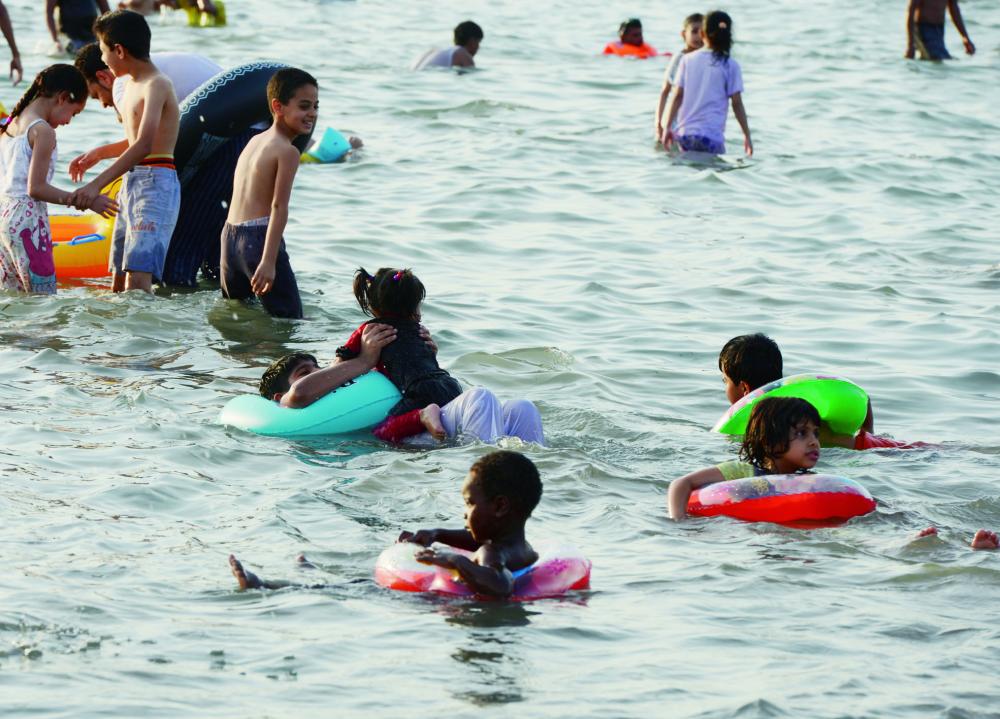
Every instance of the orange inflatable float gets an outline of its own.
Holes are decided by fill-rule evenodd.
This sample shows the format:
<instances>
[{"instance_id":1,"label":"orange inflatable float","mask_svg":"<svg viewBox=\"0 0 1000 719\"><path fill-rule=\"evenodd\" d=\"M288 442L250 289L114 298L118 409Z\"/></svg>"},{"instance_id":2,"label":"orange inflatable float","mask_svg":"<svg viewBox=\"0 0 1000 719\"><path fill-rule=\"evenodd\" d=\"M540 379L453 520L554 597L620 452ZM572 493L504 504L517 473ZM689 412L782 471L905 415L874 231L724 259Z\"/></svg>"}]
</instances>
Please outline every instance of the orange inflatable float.
<instances>
[{"instance_id":1,"label":"orange inflatable float","mask_svg":"<svg viewBox=\"0 0 1000 719\"><path fill-rule=\"evenodd\" d=\"M659 55L654 47L646 43L638 46L624 43L620 41L615 41L607 44L604 49L603 54L608 55L613 55L625 57L635 57L642 60Z\"/></svg>"}]
</instances>

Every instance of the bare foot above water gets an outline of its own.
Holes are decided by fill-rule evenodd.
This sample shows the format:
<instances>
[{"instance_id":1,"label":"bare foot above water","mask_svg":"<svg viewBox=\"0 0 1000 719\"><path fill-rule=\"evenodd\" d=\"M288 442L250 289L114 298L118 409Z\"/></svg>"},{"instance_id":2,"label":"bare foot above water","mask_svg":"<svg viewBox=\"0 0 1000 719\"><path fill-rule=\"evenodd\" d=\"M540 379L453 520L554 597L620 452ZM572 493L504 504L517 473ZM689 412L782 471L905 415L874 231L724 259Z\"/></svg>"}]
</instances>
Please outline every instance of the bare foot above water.
<instances>
[{"instance_id":1,"label":"bare foot above water","mask_svg":"<svg viewBox=\"0 0 1000 719\"><path fill-rule=\"evenodd\" d=\"M441 408L436 404L429 404L420 411L420 419L426 431L437 441L444 441L447 436L441 418Z\"/></svg>"}]
</instances>

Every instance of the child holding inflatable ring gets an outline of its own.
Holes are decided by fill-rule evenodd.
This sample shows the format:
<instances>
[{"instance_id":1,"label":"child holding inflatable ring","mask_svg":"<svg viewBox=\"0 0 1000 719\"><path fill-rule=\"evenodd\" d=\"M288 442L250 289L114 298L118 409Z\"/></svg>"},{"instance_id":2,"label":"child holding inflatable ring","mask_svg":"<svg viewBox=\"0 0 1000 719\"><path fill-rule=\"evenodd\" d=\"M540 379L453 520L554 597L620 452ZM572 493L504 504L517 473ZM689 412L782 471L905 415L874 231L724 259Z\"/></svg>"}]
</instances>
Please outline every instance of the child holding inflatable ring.
<instances>
[{"instance_id":1,"label":"child holding inflatable ring","mask_svg":"<svg viewBox=\"0 0 1000 719\"><path fill-rule=\"evenodd\" d=\"M693 490L714 483L764 475L794 474L809 471L817 464L821 452L819 435L820 419L817 410L805 400L791 397L773 397L760 400L754 408L739 453L739 460L729 461L693 472L673 481L669 487L667 500L669 515L672 519L679 520L686 518L688 501Z\"/></svg>"}]
</instances>

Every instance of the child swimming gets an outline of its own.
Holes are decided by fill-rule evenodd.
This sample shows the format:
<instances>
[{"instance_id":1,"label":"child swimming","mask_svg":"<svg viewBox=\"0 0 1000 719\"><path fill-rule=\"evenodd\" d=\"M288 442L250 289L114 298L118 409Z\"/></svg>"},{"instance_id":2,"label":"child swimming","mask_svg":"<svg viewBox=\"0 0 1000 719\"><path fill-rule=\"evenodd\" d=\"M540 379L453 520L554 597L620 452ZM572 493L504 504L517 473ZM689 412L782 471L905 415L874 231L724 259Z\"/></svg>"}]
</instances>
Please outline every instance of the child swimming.
<instances>
[{"instance_id":1,"label":"child swimming","mask_svg":"<svg viewBox=\"0 0 1000 719\"><path fill-rule=\"evenodd\" d=\"M68 124L84 108L88 95L86 82L82 74L70 64L55 64L40 72L10 114L10 121L0 127L0 272L0 288L47 294L56 292L56 277L47 203L72 205L73 193L50 185L56 153L55 128ZM96 195L88 208L106 216L117 210L117 205L105 195Z\"/></svg>"},{"instance_id":2,"label":"child swimming","mask_svg":"<svg viewBox=\"0 0 1000 719\"><path fill-rule=\"evenodd\" d=\"M742 99L743 84L740 66L730 55L732 44L732 19L723 11L714 11L705 16L703 28L704 48L682 56L674 82L676 89L671 103L667 120L663 125L663 145L668 150L676 144L683 150L719 154L725 153L724 133L729 101L744 135L744 148L747 155L753 155L753 147L747 118Z\"/></svg>"},{"instance_id":3,"label":"child swimming","mask_svg":"<svg viewBox=\"0 0 1000 719\"><path fill-rule=\"evenodd\" d=\"M427 548L417 553L416 558L423 563L453 569L476 594L500 597L510 597L514 588L513 573L538 561L538 555L525 538L525 525L541 498L542 486L538 471L530 459L519 453L510 451L496 451L482 457L471 466L462 488L462 494L466 505L464 530L424 529L415 532L403 531L397 541L420 544ZM450 550L431 548L435 542L476 553L470 558Z\"/></svg>"},{"instance_id":4,"label":"child swimming","mask_svg":"<svg viewBox=\"0 0 1000 719\"><path fill-rule=\"evenodd\" d=\"M355 298L364 313L373 317L373 322L394 327L397 332L395 341L383 347L376 369L390 379L404 396L390 411L389 418L373 430L376 436L387 441L398 441L405 437L427 431L436 439L443 440L446 434L441 418L441 408L463 393L461 385L437 364L436 345L428 344L421 332L421 306L426 294L424 284L408 269L381 268L372 276L363 267L356 271L353 287ZM351 360L359 355L361 334L369 322L364 322L336 352L338 359Z\"/></svg>"},{"instance_id":5,"label":"child swimming","mask_svg":"<svg viewBox=\"0 0 1000 719\"><path fill-rule=\"evenodd\" d=\"M671 518L677 520L685 519L688 501L693 490L714 483L762 475L799 473L811 470L818 462L820 455L819 427L820 419L817 410L805 400L789 397L762 398L753 409L739 453L739 460L729 461L693 472L673 481L668 490L668 511Z\"/></svg>"}]
</instances>

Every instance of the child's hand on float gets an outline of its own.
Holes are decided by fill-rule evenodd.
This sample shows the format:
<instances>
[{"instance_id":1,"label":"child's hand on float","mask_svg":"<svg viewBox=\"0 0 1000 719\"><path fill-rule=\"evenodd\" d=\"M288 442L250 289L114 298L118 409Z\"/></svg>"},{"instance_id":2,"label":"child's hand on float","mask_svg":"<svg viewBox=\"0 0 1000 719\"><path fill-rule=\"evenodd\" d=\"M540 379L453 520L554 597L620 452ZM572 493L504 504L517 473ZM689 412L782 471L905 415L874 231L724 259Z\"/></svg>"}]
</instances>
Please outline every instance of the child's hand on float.
<instances>
[{"instance_id":1,"label":"child's hand on float","mask_svg":"<svg viewBox=\"0 0 1000 719\"><path fill-rule=\"evenodd\" d=\"M251 288L255 295L262 295L268 293L273 289L273 284L275 276L275 267L274 263L268 263L261 261L255 271L251 281Z\"/></svg>"},{"instance_id":2,"label":"child's hand on float","mask_svg":"<svg viewBox=\"0 0 1000 719\"><path fill-rule=\"evenodd\" d=\"M402 531L397 539L397 543L408 542L422 545L427 548L437 540L437 531L432 529L423 529L416 532Z\"/></svg>"},{"instance_id":3,"label":"child's hand on float","mask_svg":"<svg viewBox=\"0 0 1000 719\"><path fill-rule=\"evenodd\" d=\"M119 208L117 202L103 194L99 194L92 203L89 208L103 217L108 218L112 217L118 212Z\"/></svg>"},{"instance_id":4,"label":"child's hand on float","mask_svg":"<svg viewBox=\"0 0 1000 719\"><path fill-rule=\"evenodd\" d=\"M454 559L457 555L452 552L445 550L438 550L427 548L415 552L415 559L419 562L426 564L444 567L449 569L454 568Z\"/></svg>"}]
</instances>

